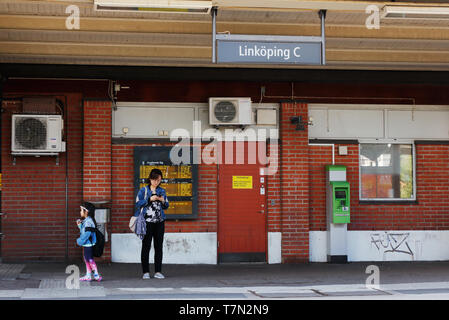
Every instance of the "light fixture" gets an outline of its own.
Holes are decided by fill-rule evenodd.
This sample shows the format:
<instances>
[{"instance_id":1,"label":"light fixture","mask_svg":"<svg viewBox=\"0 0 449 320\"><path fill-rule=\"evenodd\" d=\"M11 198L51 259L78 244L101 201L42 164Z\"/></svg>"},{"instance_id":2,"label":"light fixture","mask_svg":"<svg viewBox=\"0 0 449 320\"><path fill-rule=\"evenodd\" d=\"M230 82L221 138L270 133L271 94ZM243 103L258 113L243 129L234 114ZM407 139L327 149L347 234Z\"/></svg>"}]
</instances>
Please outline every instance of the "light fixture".
<instances>
[{"instance_id":1,"label":"light fixture","mask_svg":"<svg viewBox=\"0 0 449 320\"><path fill-rule=\"evenodd\" d=\"M381 18L385 18L420 19L449 19L449 6L411 6L391 5L387 5L382 8L381 13Z\"/></svg>"},{"instance_id":2,"label":"light fixture","mask_svg":"<svg viewBox=\"0 0 449 320\"><path fill-rule=\"evenodd\" d=\"M293 116L295 117L290 117L290 120L291 124L296 124L296 126L295 130L298 131L303 131L305 130L305 126L312 125L313 125L312 120L310 117L308 122L303 121L303 120L302 116Z\"/></svg>"},{"instance_id":3,"label":"light fixture","mask_svg":"<svg viewBox=\"0 0 449 320\"><path fill-rule=\"evenodd\" d=\"M212 7L212 0L94 0L94 8L98 11L116 11L139 12L165 12L188 13L196 13L209 14Z\"/></svg>"}]
</instances>

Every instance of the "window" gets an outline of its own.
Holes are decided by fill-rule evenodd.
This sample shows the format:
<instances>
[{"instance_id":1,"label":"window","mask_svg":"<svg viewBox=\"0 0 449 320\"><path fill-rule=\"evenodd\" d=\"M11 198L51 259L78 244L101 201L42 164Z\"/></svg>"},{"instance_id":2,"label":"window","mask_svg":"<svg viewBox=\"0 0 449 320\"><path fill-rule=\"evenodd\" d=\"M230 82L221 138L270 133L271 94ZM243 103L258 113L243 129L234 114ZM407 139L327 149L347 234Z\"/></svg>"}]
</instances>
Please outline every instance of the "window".
<instances>
[{"instance_id":1,"label":"window","mask_svg":"<svg viewBox=\"0 0 449 320\"><path fill-rule=\"evenodd\" d=\"M360 145L360 200L415 200L414 157L414 144L397 144L387 143L383 144L375 143L364 143Z\"/></svg>"}]
</instances>

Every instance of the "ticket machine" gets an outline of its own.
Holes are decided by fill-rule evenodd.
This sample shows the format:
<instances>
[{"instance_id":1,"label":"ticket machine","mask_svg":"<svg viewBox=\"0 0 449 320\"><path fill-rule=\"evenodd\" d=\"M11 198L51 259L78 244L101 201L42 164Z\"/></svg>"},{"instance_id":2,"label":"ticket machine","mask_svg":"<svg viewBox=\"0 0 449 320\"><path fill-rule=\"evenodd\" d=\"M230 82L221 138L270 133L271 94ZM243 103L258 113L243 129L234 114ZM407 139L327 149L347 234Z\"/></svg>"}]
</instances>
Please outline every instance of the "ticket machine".
<instances>
[{"instance_id":1,"label":"ticket machine","mask_svg":"<svg viewBox=\"0 0 449 320\"><path fill-rule=\"evenodd\" d=\"M327 261L333 263L347 263L347 224L350 223L350 186L346 179L346 167L341 165L326 165L326 203L327 225Z\"/></svg>"}]
</instances>

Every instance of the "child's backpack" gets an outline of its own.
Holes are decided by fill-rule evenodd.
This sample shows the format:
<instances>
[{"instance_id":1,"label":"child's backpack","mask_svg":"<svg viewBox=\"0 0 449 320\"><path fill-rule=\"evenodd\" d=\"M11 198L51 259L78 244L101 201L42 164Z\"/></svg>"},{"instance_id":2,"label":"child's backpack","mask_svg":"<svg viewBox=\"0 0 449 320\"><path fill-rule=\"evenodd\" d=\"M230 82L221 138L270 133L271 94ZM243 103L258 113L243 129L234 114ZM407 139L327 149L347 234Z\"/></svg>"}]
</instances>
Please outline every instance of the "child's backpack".
<instances>
[{"instance_id":1,"label":"child's backpack","mask_svg":"<svg viewBox=\"0 0 449 320\"><path fill-rule=\"evenodd\" d=\"M102 232L97 228L90 227L86 227L85 230L88 231L95 232L96 238L96 242L94 246L93 247L93 253L94 257L101 257L103 253L104 249L105 242L105 238Z\"/></svg>"}]
</instances>

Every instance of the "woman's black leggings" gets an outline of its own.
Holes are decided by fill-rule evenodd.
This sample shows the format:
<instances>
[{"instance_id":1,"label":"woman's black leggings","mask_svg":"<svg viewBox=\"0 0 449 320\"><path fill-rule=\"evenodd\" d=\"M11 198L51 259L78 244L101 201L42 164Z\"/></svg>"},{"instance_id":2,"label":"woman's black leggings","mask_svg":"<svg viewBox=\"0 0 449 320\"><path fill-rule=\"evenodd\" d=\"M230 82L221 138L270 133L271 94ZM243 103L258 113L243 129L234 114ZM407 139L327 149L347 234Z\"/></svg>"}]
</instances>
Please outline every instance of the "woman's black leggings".
<instances>
[{"instance_id":1,"label":"woman's black leggings","mask_svg":"<svg viewBox=\"0 0 449 320\"><path fill-rule=\"evenodd\" d=\"M147 230L144 239L142 240L141 261L142 269L143 273L149 273L149 254L150 252L152 239L154 238L154 256L155 272L161 272L162 265L163 249L163 241L165 229L165 223L163 222L154 223L146 222L146 226Z\"/></svg>"}]
</instances>

